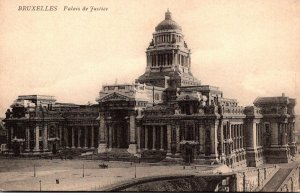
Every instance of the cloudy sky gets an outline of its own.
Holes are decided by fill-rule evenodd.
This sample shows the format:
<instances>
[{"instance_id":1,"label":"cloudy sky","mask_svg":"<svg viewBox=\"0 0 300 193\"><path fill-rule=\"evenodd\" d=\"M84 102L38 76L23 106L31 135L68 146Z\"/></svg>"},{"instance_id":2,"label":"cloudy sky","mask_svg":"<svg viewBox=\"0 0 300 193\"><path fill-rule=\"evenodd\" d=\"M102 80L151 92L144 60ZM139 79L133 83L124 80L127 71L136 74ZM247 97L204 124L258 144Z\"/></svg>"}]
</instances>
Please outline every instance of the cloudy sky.
<instances>
[{"instance_id":1,"label":"cloudy sky","mask_svg":"<svg viewBox=\"0 0 300 193\"><path fill-rule=\"evenodd\" d=\"M54 95L58 101L85 104L89 101L94 103L103 84L118 82L132 82L144 72L146 63L145 50L149 44L156 25L163 20L165 11L169 8L175 21L182 26L186 41L192 52L192 73L205 84L217 86L223 91L226 98L236 98L242 106L251 105L257 96L279 96L284 92L287 96L300 98L300 44L300 0L256 1L239 0L213 1L200 0L190 1L161 1L140 1L127 0L123 1L79 0L62 1L54 0L0 0L0 117L4 117L5 111L18 95L35 94ZM18 11L19 6L31 6L29 5L56 6L58 10L54 12ZM64 11L64 6L82 8L83 6L106 7L108 11L89 12L79 11ZM295 110L300 113L299 104Z\"/></svg>"}]
</instances>

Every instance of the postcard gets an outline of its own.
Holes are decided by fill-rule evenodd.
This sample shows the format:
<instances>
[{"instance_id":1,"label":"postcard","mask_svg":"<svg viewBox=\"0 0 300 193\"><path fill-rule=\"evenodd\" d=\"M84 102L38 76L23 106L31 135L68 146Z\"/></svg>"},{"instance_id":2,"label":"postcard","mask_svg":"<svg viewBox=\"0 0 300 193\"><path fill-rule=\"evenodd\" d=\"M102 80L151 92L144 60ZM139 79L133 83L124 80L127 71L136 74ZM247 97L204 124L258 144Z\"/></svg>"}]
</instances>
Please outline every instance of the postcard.
<instances>
[{"instance_id":1,"label":"postcard","mask_svg":"<svg viewBox=\"0 0 300 193\"><path fill-rule=\"evenodd\" d=\"M299 176L300 112L299 101L300 23L300 1L218 0L141 1L133 0L1 0L0 6L0 191L7 191L163 191L167 192L178 191L204 192L221 191L233 192L258 191L266 192L299 191Z\"/></svg>"}]
</instances>

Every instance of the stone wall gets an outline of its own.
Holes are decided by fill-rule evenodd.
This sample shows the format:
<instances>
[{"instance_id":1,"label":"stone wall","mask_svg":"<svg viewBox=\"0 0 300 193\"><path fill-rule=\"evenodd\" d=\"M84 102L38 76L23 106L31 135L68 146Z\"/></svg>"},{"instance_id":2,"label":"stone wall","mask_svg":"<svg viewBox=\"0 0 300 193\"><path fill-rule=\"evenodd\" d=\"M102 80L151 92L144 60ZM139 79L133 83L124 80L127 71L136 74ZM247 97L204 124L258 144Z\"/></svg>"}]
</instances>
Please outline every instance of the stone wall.
<instances>
[{"instance_id":1,"label":"stone wall","mask_svg":"<svg viewBox=\"0 0 300 193\"><path fill-rule=\"evenodd\" d=\"M236 174L227 174L219 175L221 174L214 175L216 174L210 175L181 175L183 174L168 176L152 176L134 179L129 180L120 182L106 187L103 187L95 191L133 191L133 192L137 191L141 192L146 191L191 191L189 192L197 191L204 192L225 191L236 192Z\"/></svg>"},{"instance_id":2,"label":"stone wall","mask_svg":"<svg viewBox=\"0 0 300 193\"><path fill-rule=\"evenodd\" d=\"M276 192L298 192L300 188L299 186L300 184L299 182L300 178L299 179L300 171L300 166L297 166L297 167L293 169L291 173L289 174L281 185Z\"/></svg>"},{"instance_id":3,"label":"stone wall","mask_svg":"<svg viewBox=\"0 0 300 193\"><path fill-rule=\"evenodd\" d=\"M237 173L237 191L245 191L249 192L254 191L259 191L272 177L278 170L280 168L276 165L273 165L268 167L254 168L249 168L245 170L238 172Z\"/></svg>"}]
</instances>

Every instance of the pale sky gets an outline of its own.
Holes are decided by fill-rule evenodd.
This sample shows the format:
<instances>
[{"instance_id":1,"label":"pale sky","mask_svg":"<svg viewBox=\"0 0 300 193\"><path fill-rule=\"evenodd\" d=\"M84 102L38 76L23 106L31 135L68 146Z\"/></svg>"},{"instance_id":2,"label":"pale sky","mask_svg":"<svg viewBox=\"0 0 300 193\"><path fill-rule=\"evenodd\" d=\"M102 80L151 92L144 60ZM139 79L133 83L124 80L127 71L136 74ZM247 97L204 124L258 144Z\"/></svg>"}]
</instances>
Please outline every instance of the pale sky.
<instances>
[{"instance_id":1,"label":"pale sky","mask_svg":"<svg viewBox=\"0 0 300 193\"><path fill-rule=\"evenodd\" d=\"M280 96L283 92L288 96L300 99L300 64L300 0L257 1L251 0L214 1L198 0L157 1L126 0L122 1L96 0L72 0L68 1L56 0L0 0L0 117L4 117L5 111L19 95L35 94L52 95L60 102L70 102L80 104L94 103L103 84L108 83L114 83L117 78L119 83L132 82L143 74L146 66L145 51L149 44L156 25L164 19L164 14L168 8L172 13L173 19L182 27L186 42L192 51L192 72L202 83L217 86L222 90L225 98L236 98L242 106L252 105L257 96ZM28 5L58 6L58 11L52 12L18 11L18 6L30 6ZM109 11L103 12L63 11L64 6L83 8L82 6L107 7ZM300 113L299 104L295 112Z\"/></svg>"}]
</instances>

